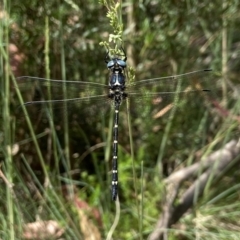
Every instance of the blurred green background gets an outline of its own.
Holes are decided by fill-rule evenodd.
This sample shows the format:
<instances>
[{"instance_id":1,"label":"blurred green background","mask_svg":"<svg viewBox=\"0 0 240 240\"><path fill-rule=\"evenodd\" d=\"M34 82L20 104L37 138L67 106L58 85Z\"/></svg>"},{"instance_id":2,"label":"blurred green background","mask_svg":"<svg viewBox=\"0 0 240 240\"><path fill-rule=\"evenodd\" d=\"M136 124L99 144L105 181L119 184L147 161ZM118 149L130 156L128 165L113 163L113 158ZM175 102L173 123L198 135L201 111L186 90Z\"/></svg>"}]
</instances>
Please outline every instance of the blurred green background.
<instances>
[{"instance_id":1,"label":"blurred green background","mask_svg":"<svg viewBox=\"0 0 240 240\"><path fill-rule=\"evenodd\" d=\"M114 33L107 16L108 8L96 1L51 0L47 1L4 1L0 3L0 45L1 103L0 156L1 164L0 239L38 239L26 236L27 223L33 223L42 220L55 220L64 231L61 239L88 239L84 229L92 227L93 239L105 239L115 218L115 203L111 201L110 184L111 186L112 112L105 114L104 108L92 108L87 104L81 108L70 110L68 114L58 109L54 110L54 121L49 123L40 112L29 111L29 122L21 106L22 101L29 101L34 93L28 88L22 88L18 91L14 77L25 76L107 83L109 74L104 61L106 49L98 43L109 40L109 35ZM150 101L143 103L130 114L131 122L124 106L120 115L119 140L119 164L120 184L119 195L121 206L119 222L112 239L146 239L153 230L167 197L164 180L175 172L200 161L202 157L220 149L229 141L238 138L239 128L239 91L240 7L238 1L191 1L124 1L119 11L123 25L123 45L128 58L128 66L135 69L135 81L144 79L177 74L202 69L213 69L209 82L209 88L213 89L209 97L195 96L185 100L159 117L153 117L162 110L159 106ZM210 182L207 190L195 200L193 209L181 218L169 233L168 239L239 239L239 165L235 165L219 179L220 184ZM184 192L194 180L189 178L179 189L180 194ZM57 239L56 235L52 235L41 239ZM117 3L110 1L109 6L115 7ZM130 137L133 141L133 149L130 143ZM109 45L114 48L114 42ZM20 85L24 82L16 81Z\"/></svg>"}]
</instances>

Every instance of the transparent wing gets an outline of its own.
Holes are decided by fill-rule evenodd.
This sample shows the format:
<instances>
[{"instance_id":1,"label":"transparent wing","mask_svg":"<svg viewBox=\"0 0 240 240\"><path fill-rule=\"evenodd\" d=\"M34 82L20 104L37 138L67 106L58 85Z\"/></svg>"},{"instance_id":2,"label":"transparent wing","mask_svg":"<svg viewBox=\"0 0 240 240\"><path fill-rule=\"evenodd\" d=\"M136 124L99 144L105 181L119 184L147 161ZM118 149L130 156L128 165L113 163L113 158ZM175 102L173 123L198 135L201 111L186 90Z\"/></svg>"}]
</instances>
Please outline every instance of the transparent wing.
<instances>
[{"instance_id":1,"label":"transparent wing","mask_svg":"<svg viewBox=\"0 0 240 240\"><path fill-rule=\"evenodd\" d=\"M25 92L28 92L30 101L26 101L26 104L32 104L36 103L41 104L41 97L43 98L42 101L46 102L50 102L54 104L62 104L62 102L70 102L75 100L80 101L87 101L92 98L96 99L98 95L100 98L107 95L108 91L108 85L98 83L79 81L70 81L56 80L26 76L17 78L19 89Z\"/></svg>"},{"instance_id":2,"label":"transparent wing","mask_svg":"<svg viewBox=\"0 0 240 240\"><path fill-rule=\"evenodd\" d=\"M144 106L148 105L148 107L155 105L159 109L167 108L168 110L172 108L176 104L180 105L180 104L188 102L201 102L208 97L214 94L216 87L216 82L213 81L212 76L212 70L201 70L178 75L148 79L141 80L127 85L126 91L131 103L131 108L136 108L140 106L142 110Z\"/></svg>"},{"instance_id":3,"label":"transparent wing","mask_svg":"<svg viewBox=\"0 0 240 240\"><path fill-rule=\"evenodd\" d=\"M66 108L71 112L78 111L98 113L103 111L108 108L110 100L108 98L109 86L104 84L80 81L71 81L55 80L28 76L18 77L19 88L23 89L24 91L25 106L29 108L33 106L40 111L43 105L45 107L51 105L53 109L61 109ZM131 102L136 103L132 105L134 109L142 107L152 103L159 104L163 107L170 103L185 101L188 99L194 101L194 98L199 99L202 95L211 94L216 85L211 78L212 74L211 70L203 70L186 73L174 76L171 76L141 80L126 85L126 93ZM175 100L177 96L177 101Z\"/></svg>"},{"instance_id":4,"label":"transparent wing","mask_svg":"<svg viewBox=\"0 0 240 240\"><path fill-rule=\"evenodd\" d=\"M176 90L177 85L178 85L180 81L182 85L189 86L198 83L200 88L204 89L204 87L208 87L210 86L209 79L212 75L212 70L210 69L207 69L203 70L195 71L178 75L169 76L156 78L146 79L138 81L128 84L127 88L129 89L129 92L133 91L146 87L150 86L150 87L154 86L158 88L162 92L175 92Z\"/></svg>"},{"instance_id":5,"label":"transparent wing","mask_svg":"<svg viewBox=\"0 0 240 240\"><path fill-rule=\"evenodd\" d=\"M92 113L97 111L99 106L105 106L105 108L109 106L108 91L108 85L98 83L79 81L71 81L55 80L28 76L25 76L17 78L19 88L22 93L23 98L25 103L24 104L30 114L32 119L39 118L39 114L45 112L44 115L47 113L50 107L54 109L54 113L59 115L60 111L64 114L70 114L75 112L81 113L82 111Z\"/></svg>"},{"instance_id":6,"label":"transparent wing","mask_svg":"<svg viewBox=\"0 0 240 240\"><path fill-rule=\"evenodd\" d=\"M211 70L199 70L201 71L196 71L178 75L158 78L147 79L138 81L134 83L129 84L126 89L129 98L136 98L140 99L145 98L153 98L157 97L162 98L163 101L172 101L175 97L177 93L180 99L186 97L191 94L191 95L205 92L206 93L211 93L216 87L216 83L211 80L212 74Z\"/></svg>"}]
</instances>

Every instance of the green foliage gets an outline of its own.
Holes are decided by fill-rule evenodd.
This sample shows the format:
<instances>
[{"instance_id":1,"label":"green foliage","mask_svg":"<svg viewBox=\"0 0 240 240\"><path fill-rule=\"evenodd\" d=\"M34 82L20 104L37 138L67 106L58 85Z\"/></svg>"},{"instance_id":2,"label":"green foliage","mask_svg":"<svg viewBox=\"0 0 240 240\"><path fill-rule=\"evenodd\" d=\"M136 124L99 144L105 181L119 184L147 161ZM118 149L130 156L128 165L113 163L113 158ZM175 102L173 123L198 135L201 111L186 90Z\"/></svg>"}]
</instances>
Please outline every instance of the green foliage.
<instances>
[{"instance_id":1,"label":"green foliage","mask_svg":"<svg viewBox=\"0 0 240 240\"><path fill-rule=\"evenodd\" d=\"M109 20L110 26L112 26L113 30L113 33L111 33L110 32L108 41L109 42L105 41L100 42L100 45L105 47L111 53L109 54L121 55L122 53L123 52L119 51L120 47L122 47L123 43L123 38L122 40L123 32L122 14L122 10L121 1L115 3L114 1L103 1L105 0L99 2L104 5L107 9L108 11L106 15L106 16ZM109 46L112 42L114 45L114 47Z\"/></svg>"},{"instance_id":2,"label":"green foliage","mask_svg":"<svg viewBox=\"0 0 240 240\"><path fill-rule=\"evenodd\" d=\"M198 162L201 157L217 150L239 134L239 101L238 97L239 51L239 5L238 1L167 1L138 1L126 2L101 0L99 5L94 1L60 1L50 0L45 3L35 0L29 1L11 1L11 7L5 0L0 15L0 42L1 106L2 111L0 116L1 168L0 209L2 213L0 220L0 239L21 239L24 224L38 220L55 220L67 229L63 239L84 239L83 230L79 227L83 218L75 201L81 200L88 203L92 212L95 206L98 210L103 225L96 223L103 239L105 238L113 222L115 214L115 206L110 197L111 167L111 146L112 123L111 113L100 109L98 103L90 112L88 102L80 108L74 107L69 110L69 116L64 115L64 109L52 109L54 116L52 123L34 108L29 111L31 124L27 122L14 81L9 81L9 77L26 75L103 83L107 82L108 74L104 61L106 50L112 55L122 55L122 46L126 52L128 59L127 75L130 82L150 78L171 75L203 68L213 68L214 72L209 84L215 91L208 99L203 96L194 96L186 101L181 101L161 115L162 108L150 100L143 105L139 98L139 106L130 106L130 111L125 111L126 106L121 106L119 137L119 165L120 185L119 194L121 205L120 219L113 236L114 239L146 239L153 229L162 210L161 205L166 195L163 180L174 172ZM238 239L239 231L239 193L239 168L227 172L217 186L210 185L202 197L198 199L193 210L184 216L169 233L169 239ZM21 90L21 95L27 102L34 95L33 86ZM190 180L181 186L180 193L184 192L191 183ZM89 217L92 221L98 222L97 217ZM133 141L133 150L129 140L129 134ZM130 133L128 127L131 122Z\"/></svg>"}]
</instances>

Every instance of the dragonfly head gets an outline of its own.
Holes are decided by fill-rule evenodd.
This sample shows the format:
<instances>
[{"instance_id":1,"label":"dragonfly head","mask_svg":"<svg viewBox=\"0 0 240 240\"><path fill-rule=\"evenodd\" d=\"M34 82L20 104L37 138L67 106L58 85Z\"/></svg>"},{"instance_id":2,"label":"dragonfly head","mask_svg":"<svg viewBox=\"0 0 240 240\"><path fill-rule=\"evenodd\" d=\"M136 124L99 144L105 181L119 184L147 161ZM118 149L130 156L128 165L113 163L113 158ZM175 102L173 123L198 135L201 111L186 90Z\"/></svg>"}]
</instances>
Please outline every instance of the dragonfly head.
<instances>
[{"instance_id":1,"label":"dragonfly head","mask_svg":"<svg viewBox=\"0 0 240 240\"><path fill-rule=\"evenodd\" d=\"M114 58L110 60L107 64L108 69L112 70L113 72L118 71L122 71L125 67L126 69L126 61L123 60L118 58Z\"/></svg>"},{"instance_id":2,"label":"dragonfly head","mask_svg":"<svg viewBox=\"0 0 240 240\"><path fill-rule=\"evenodd\" d=\"M108 70L109 69L113 72L117 72L121 71L120 72L125 68L126 68L127 65L126 64L127 58L124 50L122 48L123 54L124 52L123 59L122 59L118 57L114 57L112 59L109 55L109 52L107 52L107 54L105 58L105 62L107 63Z\"/></svg>"}]
</instances>

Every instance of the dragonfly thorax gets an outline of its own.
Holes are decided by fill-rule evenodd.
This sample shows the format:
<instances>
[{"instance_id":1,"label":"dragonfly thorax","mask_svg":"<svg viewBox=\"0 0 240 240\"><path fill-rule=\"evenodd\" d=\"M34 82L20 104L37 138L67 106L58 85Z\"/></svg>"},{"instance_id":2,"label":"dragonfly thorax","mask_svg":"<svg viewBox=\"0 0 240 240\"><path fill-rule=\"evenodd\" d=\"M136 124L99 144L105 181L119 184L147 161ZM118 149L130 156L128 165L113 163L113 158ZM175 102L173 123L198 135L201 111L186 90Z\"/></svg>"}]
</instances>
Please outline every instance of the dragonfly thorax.
<instances>
[{"instance_id":1,"label":"dragonfly thorax","mask_svg":"<svg viewBox=\"0 0 240 240\"><path fill-rule=\"evenodd\" d=\"M119 88L124 89L125 87L125 77L123 73L118 71L113 72L110 76L109 81L109 86L111 89L115 89L119 87Z\"/></svg>"},{"instance_id":2,"label":"dragonfly thorax","mask_svg":"<svg viewBox=\"0 0 240 240\"><path fill-rule=\"evenodd\" d=\"M127 93L124 92L124 88L118 87L114 88L109 90L109 96L108 96L112 101L113 99L114 104L116 104L120 105L122 101L126 99L127 97Z\"/></svg>"},{"instance_id":3,"label":"dragonfly thorax","mask_svg":"<svg viewBox=\"0 0 240 240\"><path fill-rule=\"evenodd\" d=\"M117 57L111 58L109 57L108 52L105 59L108 68L111 72L109 79L109 89L110 89L115 92L119 89L121 90L118 92L124 91L125 87L125 77L124 72L123 72L127 65L126 64L127 57L124 54L124 59L121 59Z\"/></svg>"}]
</instances>

